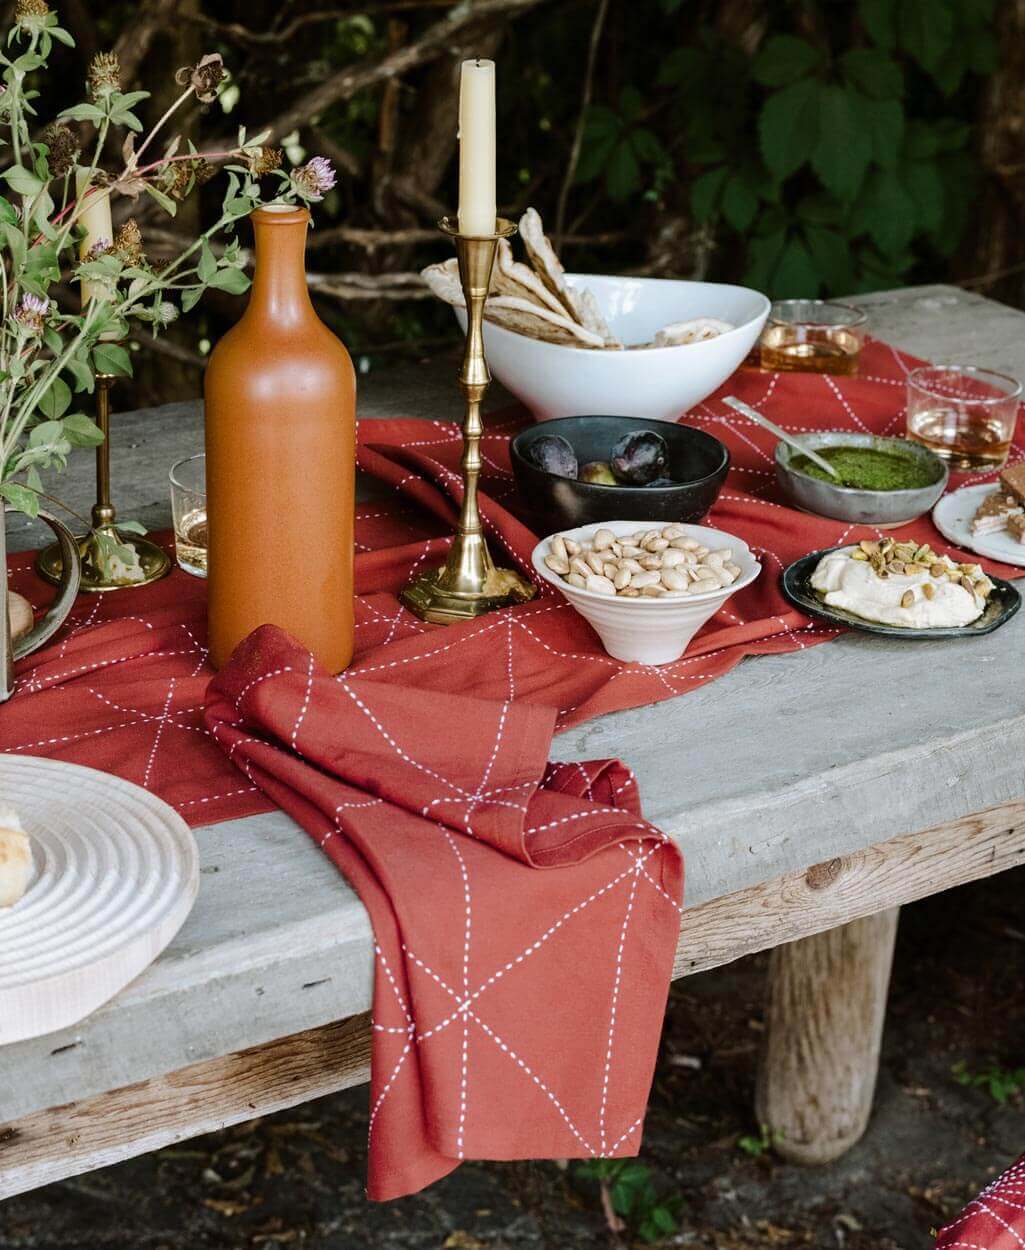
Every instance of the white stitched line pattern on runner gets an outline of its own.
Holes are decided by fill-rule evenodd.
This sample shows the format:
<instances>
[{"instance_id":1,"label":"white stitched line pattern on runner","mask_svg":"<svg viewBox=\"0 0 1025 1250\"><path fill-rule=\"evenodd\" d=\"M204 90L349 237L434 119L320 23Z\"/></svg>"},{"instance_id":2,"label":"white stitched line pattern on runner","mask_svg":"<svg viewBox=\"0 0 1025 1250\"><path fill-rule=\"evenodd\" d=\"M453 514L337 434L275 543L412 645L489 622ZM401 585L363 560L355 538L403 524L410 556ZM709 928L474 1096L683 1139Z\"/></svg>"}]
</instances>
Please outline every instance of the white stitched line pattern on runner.
<instances>
[{"instance_id":1,"label":"white stitched line pattern on runner","mask_svg":"<svg viewBox=\"0 0 1025 1250\"><path fill-rule=\"evenodd\" d=\"M256 686L279 675L292 672L291 666L286 666L261 675L253 679L243 687L234 700L234 705L237 711L241 711L241 703L247 693Z\"/></svg>"},{"instance_id":2,"label":"white stitched line pattern on runner","mask_svg":"<svg viewBox=\"0 0 1025 1250\"><path fill-rule=\"evenodd\" d=\"M630 857L636 865L635 871L648 882L663 899L678 913L682 911L681 905L667 893L663 887L648 873L639 857L635 856L628 844L622 842L621 847Z\"/></svg>"},{"instance_id":3,"label":"white stitched line pattern on runner","mask_svg":"<svg viewBox=\"0 0 1025 1250\"><path fill-rule=\"evenodd\" d=\"M620 873L585 899L570 908L519 954L489 976L469 997L468 1002L474 1002L491 986L501 979L516 966L523 963L557 933L572 918L635 873L636 868L632 867ZM439 975L404 944L403 954L459 1003L459 995ZM461 1013L457 1010L417 1037L418 1043L424 1042L450 1024ZM657 841L641 860L642 865L665 846L664 841Z\"/></svg>"},{"instance_id":4,"label":"white stitched line pattern on runner","mask_svg":"<svg viewBox=\"0 0 1025 1250\"><path fill-rule=\"evenodd\" d=\"M371 1138L378 1113L386 1097L393 1085L412 1049L412 1041L408 1039L389 1077L381 1091L370 1114L368 1126L368 1143Z\"/></svg>"},{"instance_id":5,"label":"white stitched line pattern on runner","mask_svg":"<svg viewBox=\"0 0 1025 1250\"><path fill-rule=\"evenodd\" d=\"M469 993L469 962L472 920L471 900L468 870L463 856L456 841L448 829L439 823L438 827L443 834L457 859L462 881L465 913L462 976L464 999ZM460 1097L459 1118L457 1128L457 1154L460 1159L465 1158L463 1149L468 1096L468 1070L469 1024L465 1008L463 1013L463 1033L461 1050Z\"/></svg>"},{"instance_id":6,"label":"white stitched line pattern on runner","mask_svg":"<svg viewBox=\"0 0 1025 1250\"><path fill-rule=\"evenodd\" d=\"M171 678L169 682L167 696L147 762L142 782L143 787L148 787L153 766L164 726L167 721L169 708L173 698L175 679Z\"/></svg>"},{"instance_id":7,"label":"white stitched line pattern on runner","mask_svg":"<svg viewBox=\"0 0 1025 1250\"><path fill-rule=\"evenodd\" d=\"M464 788L408 755L381 723L371 710L350 687L346 681L339 677L338 683L374 726L379 733L403 761L443 784L449 786L460 795L464 797L472 797Z\"/></svg>"},{"instance_id":8,"label":"white stitched line pattern on runner","mask_svg":"<svg viewBox=\"0 0 1025 1250\"><path fill-rule=\"evenodd\" d=\"M635 867L635 874L631 887L620 935L617 953L609 1022L608 1038L603 1076L599 1123L600 1145L603 1154L606 1149L606 1133L605 1129L608 1094L619 993L622 978L623 956L628 928L632 914L637 891L639 868Z\"/></svg>"},{"instance_id":9,"label":"white stitched line pattern on runner","mask_svg":"<svg viewBox=\"0 0 1025 1250\"><path fill-rule=\"evenodd\" d=\"M304 698L291 732L290 741L293 749L297 751L297 736L309 708L311 698L314 673L314 657L311 651L309 660Z\"/></svg>"},{"instance_id":10,"label":"white stitched line pattern on runner","mask_svg":"<svg viewBox=\"0 0 1025 1250\"><path fill-rule=\"evenodd\" d=\"M596 1155L594 1149L577 1128L560 1101L547 1085L519 1055L508 1045L483 1021L474 1012L468 1012L470 1016L492 1041L520 1067L535 1084L549 1099L569 1129L591 1156Z\"/></svg>"}]
</instances>

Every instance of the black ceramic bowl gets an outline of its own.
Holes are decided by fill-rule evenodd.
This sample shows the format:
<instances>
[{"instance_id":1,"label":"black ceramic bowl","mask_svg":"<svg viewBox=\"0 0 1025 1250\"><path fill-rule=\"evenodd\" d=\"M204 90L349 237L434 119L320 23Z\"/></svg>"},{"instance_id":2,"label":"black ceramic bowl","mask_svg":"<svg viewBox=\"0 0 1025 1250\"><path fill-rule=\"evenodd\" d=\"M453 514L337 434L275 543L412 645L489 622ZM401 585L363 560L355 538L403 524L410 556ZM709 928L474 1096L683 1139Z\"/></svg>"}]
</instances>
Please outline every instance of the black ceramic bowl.
<instances>
[{"instance_id":1,"label":"black ceramic bowl","mask_svg":"<svg viewBox=\"0 0 1025 1250\"><path fill-rule=\"evenodd\" d=\"M537 533L546 534L603 520L674 521L699 524L717 499L730 465L729 451L717 438L690 426L631 417L594 415L559 418L537 423L520 432L511 442L511 461L518 488ZM640 430L653 430L665 439L670 456L666 476L674 480L670 487L648 487L592 484L558 476L539 469L528 456L532 442L543 435L562 435L575 450L579 464L608 460L612 447L625 434Z\"/></svg>"}]
</instances>

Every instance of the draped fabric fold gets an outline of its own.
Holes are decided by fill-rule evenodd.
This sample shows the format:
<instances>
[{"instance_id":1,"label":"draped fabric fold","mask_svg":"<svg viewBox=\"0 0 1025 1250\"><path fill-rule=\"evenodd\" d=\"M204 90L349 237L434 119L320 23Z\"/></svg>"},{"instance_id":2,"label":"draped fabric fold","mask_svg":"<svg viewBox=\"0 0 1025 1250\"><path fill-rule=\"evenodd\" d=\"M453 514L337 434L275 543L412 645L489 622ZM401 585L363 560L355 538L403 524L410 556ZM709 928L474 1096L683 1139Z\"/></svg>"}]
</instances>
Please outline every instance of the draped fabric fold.
<instances>
[{"instance_id":1,"label":"draped fabric fold","mask_svg":"<svg viewBox=\"0 0 1025 1250\"><path fill-rule=\"evenodd\" d=\"M433 691L319 671L308 653L278 629L263 627L248 639L209 687L205 722L217 742L246 777L299 822L350 882L368 909L376 938L368 1193L379 1200L414 1192L469 1158L502 1159L634 1155L639 1144L679 929L683 868L678 847L642 818L634 777L619 761L549 764L555 710L538 705Z\"/></svg>"},{"instance_id":2,"label":"draped fabric fold","mask_svg":"<svg viewBox=\"0 0 1025 1250\"><path fill-rule=\"evenodd\" d=\"M958 1217L939 1231L934 1250L1020 1250L1025 1244L1025 1154L980 1192L961 1212Z\"/></svg>"}]
</instances>

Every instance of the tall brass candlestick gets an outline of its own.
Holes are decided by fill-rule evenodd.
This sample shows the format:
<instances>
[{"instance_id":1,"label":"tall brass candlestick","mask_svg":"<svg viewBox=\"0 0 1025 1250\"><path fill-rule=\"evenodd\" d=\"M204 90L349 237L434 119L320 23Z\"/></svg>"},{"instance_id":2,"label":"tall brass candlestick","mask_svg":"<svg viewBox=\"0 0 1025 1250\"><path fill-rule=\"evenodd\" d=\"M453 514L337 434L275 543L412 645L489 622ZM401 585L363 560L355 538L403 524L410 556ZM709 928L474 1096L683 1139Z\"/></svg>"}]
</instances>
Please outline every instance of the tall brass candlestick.
<instances>
[{"instance_id":1,"label":"tall brass candlestick","mask_svg":"<svg viewBox=\"0 0 1025 1250\"><path fill-rule=\"evenodd\" d=\"M455 240L461 282L467 308L467 326L464 354L459 379L466 401L466 415L463 428L464 449L462 459L464 492L458 527L445 564L413 579L401 592L400 599L419 618L443 625L470 619L499 608L531 600L537 588L516 569L496 568L489 553L478 508L477 491L481 462L479 445L483 430L480 407L491 379L485 358L482 324L498 240L515 233L515 223L499 217L494 235L472 236L460 234L456 217L440 220L439 227Z\"/></svg>"},{"instance_id":2,"label":"tall brass candlestick","mask_svg":"<svg viewBox=\"0 0 1025 1250\"><path fill-rule=\"evenodd\" d=\"M166 552L150 540L136 537L127 538L119 533L116 526L116 511L110 497L110 453L109 434L110 412L110 391L116 379L114 375L98 373L96 377L96 422L103 435L103 440L96 448L96 502L91 511L92 531L76 539L82 559L81 591L97 592L124 589L156 581L170 571L171 561ZM99 557L97 535L106 532L120 543L135 549L142 572L142 577L115 579L103 572L103 562ZM53 544L40 552L36 562L37 571L47 580L56 584L61 580L62 562L59 544Z\"/></svg>"}]
</instances>

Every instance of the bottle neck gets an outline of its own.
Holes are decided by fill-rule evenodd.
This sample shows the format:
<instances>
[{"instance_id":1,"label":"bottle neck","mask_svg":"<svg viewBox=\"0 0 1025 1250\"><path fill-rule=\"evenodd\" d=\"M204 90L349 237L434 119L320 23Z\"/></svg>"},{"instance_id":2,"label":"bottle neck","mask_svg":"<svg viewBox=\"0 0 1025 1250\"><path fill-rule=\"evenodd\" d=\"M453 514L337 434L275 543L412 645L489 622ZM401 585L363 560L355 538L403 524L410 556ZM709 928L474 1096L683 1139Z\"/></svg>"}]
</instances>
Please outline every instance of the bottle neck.
<instances>
[{"instance_id":1,"label":"bottle neck","mask_svg":"<svg viewBox=\"0 0 1025 1250\"><path fill-rule=\"evenodd\" d=\"M299 323L315 316L306 281L305 266L305 250L308 219L307 210L289 207L286 211L277 212L266 208L255 211L252 216L255 239L255 271L249 310L281 327Z\"/></svg>"}]
</instances>

